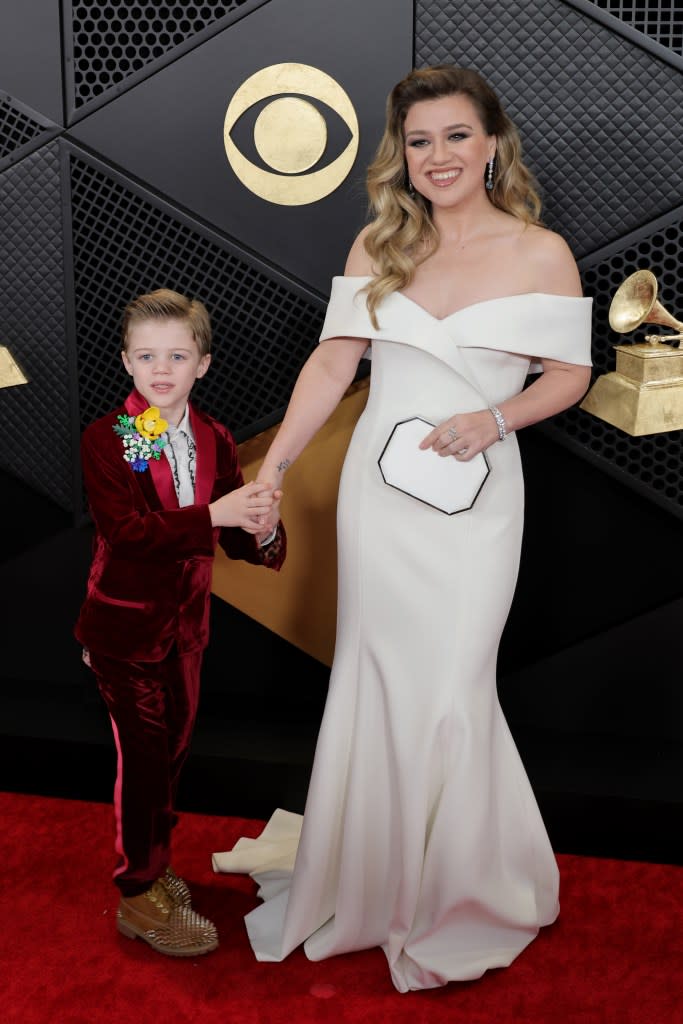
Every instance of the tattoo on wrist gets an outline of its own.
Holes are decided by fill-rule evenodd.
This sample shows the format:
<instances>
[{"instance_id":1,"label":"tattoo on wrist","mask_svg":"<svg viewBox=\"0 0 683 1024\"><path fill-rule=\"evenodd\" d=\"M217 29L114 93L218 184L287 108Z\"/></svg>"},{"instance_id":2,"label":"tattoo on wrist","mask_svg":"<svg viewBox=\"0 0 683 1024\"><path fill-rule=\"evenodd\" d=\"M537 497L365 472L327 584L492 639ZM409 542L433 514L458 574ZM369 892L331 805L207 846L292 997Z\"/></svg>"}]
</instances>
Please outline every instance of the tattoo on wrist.
<instances>
[{"instance_id":1,"label":"tattoo on wrist","mask_svg":"<svg viewBox=\"0 0 683 1024\"><path fill-rule=\"evenodd\" d=\"M289 467L291 463L289 459L285 459L281 461L281 462L277 464L276 468L279 472L283 472Z\"/></svg>"}]
</instances>

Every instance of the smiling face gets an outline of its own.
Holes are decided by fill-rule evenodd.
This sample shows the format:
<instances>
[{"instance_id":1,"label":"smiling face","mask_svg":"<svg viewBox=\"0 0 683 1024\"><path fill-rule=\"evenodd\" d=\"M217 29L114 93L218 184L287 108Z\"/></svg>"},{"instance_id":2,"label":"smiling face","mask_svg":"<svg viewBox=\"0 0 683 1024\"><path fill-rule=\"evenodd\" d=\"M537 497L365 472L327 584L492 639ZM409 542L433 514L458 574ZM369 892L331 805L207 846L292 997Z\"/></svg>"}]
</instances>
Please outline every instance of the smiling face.
<instances>
[{"instance_id":1,"label":"smiling face","mask_svg":"<svg viewBox=\"0 0 683 1024\"><path fill-rule=\"evenodd\" d=\"M458 93L436 99L415 102L406 113L404 125L405 155L409 177L415 189L433 204L434 208L452 206L471 198L486 199L486 191L484 182L487 162L495 153L497 137L486 133L474 104L465 94Z\"/></svg>"},{"instance_id":2,"label":"smiling face","mask_svg":"<svg viewBox=\"0 0 683 1024\"><path fill-rule=\"evenodd\" d=\"M176 319L150 319L136 322L129 328L122 357L126 369L133 378L134 385L151 406L157 406L163 418L173 425L177 425L182 418L194 382L205 374L211 359L209 354L200 357L198 346L188 321Z\"/></svg>"}]
</instances>

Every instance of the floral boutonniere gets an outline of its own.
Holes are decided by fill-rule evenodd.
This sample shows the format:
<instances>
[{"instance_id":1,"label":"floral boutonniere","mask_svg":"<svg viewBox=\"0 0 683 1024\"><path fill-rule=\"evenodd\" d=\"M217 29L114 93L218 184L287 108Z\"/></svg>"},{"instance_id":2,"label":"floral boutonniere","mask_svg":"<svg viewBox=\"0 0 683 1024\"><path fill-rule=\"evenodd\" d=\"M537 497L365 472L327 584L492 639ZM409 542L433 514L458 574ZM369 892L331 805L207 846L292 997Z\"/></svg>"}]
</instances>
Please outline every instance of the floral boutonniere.
<instances>
[{"instance_id":1,"label":"floral boutonniere","mask_svg":"<svg viewBox=\"0 0 683 1024\"><path fill-rule=\"evenodd\" d=\"M150 459L158 460L167 441L161 436L167 429L169 424L160 416L160 410L156 407L150 407L136 417L121 414L117 417L118 423L113 426L114 432L122 439L124 450L124 458L137 473L147 471Z\"/></svg>"}]
</instances>

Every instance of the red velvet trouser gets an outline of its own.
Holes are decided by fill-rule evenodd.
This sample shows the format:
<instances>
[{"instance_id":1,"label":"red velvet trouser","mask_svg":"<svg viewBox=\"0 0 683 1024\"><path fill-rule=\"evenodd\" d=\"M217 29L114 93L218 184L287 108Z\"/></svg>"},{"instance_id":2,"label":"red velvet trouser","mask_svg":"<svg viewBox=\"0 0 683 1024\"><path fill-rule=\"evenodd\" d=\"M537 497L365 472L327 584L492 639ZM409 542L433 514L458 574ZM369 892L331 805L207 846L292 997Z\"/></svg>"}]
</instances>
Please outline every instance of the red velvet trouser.
<instances>
[{"instance_id":1,"label":"red velvet trouser","mask_svg":"<svg viewBox=\"0 0 683 1024\"><path fill-rule=\"evenodd\" d=\"M145 891L168 867L171 855L171 832L177 821L175 802L181 769L188 755L198 704L202 651L180 656L173 650L162 662L124 662L91 653L91 665L110 715L118 757L114 799L118 861L113 877L123 896L135 896Z\"/></svg>"}]
</instances>

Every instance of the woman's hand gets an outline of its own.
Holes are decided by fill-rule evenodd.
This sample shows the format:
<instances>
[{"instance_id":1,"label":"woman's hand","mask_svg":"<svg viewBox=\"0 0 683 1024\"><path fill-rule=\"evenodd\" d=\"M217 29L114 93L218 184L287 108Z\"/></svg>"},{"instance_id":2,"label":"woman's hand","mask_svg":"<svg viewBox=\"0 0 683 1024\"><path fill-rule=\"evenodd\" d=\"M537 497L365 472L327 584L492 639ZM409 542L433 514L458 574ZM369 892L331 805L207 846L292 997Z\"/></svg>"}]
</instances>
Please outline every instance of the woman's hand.
<instances>
[{"instance_id":1,"label":"woman's hand","mask_svg":"<svg viewBox=\"0 0 683 1024\"><path fill-rule=\"evenodd\" d=\"M419 447L424 450L430 448L442 457L452 456L459 461L467 462L500 439L496 420L489 409L470 413L460 413L437 425L422 441Z\"/></svg>"},{"instance_id":2,"label":"woman's hand","mask_svg":"<svg viewBox=\"0 0 683 1024\"><path fill-rule=\"evenodd\" d=\"M284 492L279 488L272 489L273 503L265 519L264 523L256 537L258 544L262 545L266 539L270 536L277 527L280 517L280 502ZM261 481L261 486L270 486L265 484Z\"/></svg>"},{"instance_id":3,"label":"woman's hand","mask_svg":"<svg viewBox=\"0 0 683 1024\"><path fill-rule=\"evenodd\" d=\"M252 481L224 495L209 505L212 525L219 527L240 527L249 533L267 535L269 518L274 504L279 508L279 498L268 484Z\"/></svg>"}]
</instances>

